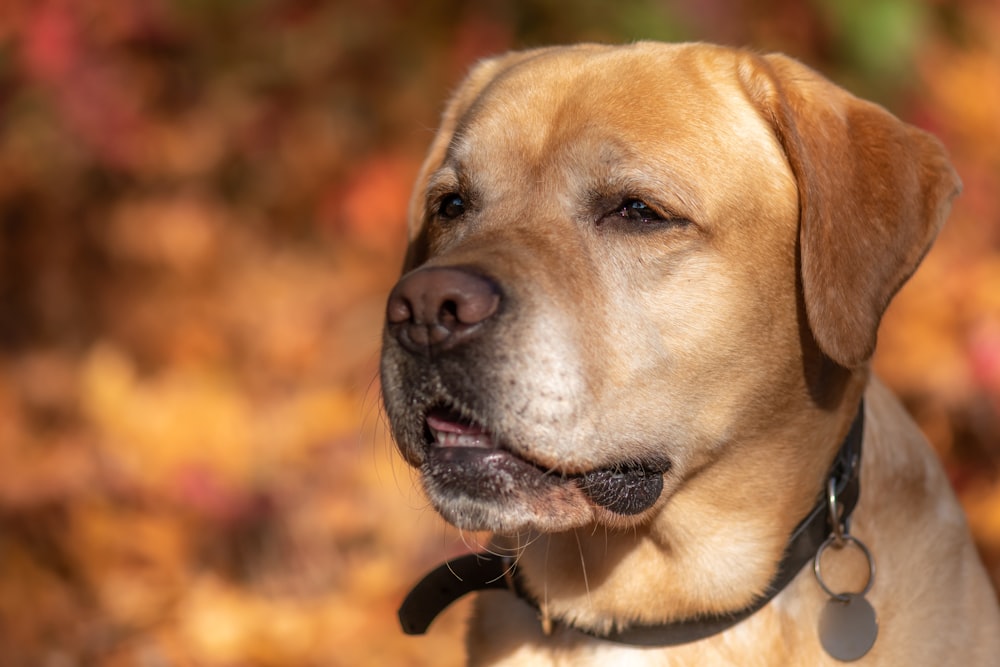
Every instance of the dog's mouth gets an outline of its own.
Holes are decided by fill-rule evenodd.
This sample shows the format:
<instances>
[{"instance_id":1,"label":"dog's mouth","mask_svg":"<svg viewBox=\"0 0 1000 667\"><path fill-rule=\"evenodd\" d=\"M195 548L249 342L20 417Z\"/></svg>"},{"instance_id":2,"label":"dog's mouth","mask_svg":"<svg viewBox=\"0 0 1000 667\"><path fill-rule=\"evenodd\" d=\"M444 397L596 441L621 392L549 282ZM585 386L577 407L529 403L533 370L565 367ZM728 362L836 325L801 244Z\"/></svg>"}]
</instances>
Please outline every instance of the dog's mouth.
<instances>
[{"instance_id":1,"label":"dog's mouth","mask_svg":"<svg viewBox=\"0 0 1000 667\"><path fill-rule=\"evenodd\" d=\"M617 515L630 516L638 515L652 507L661 495L664 485L663 475L669 468L669 461L627 461L608 467L570 474L531 461L508 448L483 425L446 406L429 410L425 419L426 453L425 472L435 478L437 488L447 493L479 498L487 502L499 502L519 492L543 491L556 487L574 486L593 504Z\"/></svg>"}]
</instances>

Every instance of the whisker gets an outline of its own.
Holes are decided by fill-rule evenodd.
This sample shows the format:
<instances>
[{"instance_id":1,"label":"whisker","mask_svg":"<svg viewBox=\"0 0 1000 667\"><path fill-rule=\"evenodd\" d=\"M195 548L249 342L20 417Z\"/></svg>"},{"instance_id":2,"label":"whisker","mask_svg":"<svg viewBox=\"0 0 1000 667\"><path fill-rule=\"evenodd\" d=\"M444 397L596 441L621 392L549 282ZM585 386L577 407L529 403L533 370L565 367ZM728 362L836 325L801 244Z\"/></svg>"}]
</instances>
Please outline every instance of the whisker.
<instances>
[{"instance_id":1,"label":"whisker","mask_svg":"<svg viewBox=\"0 0 1000 667\"><path fill-rule=\"evenodd\" d=\"M580 540L578 530L574 529L573 532L578 547L578 551L580 558L582 573L589 604L593 607L593 604L585 560L585 556L582 548L582 544Z\"/></svg>"},{"instance_id":2,"label":"whisker","mask_svg":"<svg viewBox=\"0 0 1000 667\"><path fill-rule=\"evenodd\" d=\"M446 560L445 565L455 578L460 581L465 581L458 574L451 566L451 561L447 561Z\"/></svg>"},{"instance_id":3,"label":"whisker","mask_svg":"<svg viewBox=\"0 0 1000 667\"><path fill-rule=\"evenodd\" d=\"M469 551L474 552L478 550L479 545L474 545L469 543L466 532L464 529L459 528L458 530L459 538L464 547L466 547Z\"/></svg>"},{"instance_id":4,"label":"whisker","mask_svg":"<svg viewBox=\"0 0 1000 667\"><path fill-rule=\"evenodd\" d=\"M395 487L402 493L404 492L398 473L398 460L395 453L387 416L382 398L382 389L378 370L375 371L369 381L363 394L362 403L362 414L361 433L370 433L373 442L380 442L387 459ZM377 455L377 449L373 446L371 453L377 478L381 484L381 468L378 464ZM411 474L409 488L413 488L413 478Z\"/></svg>"},{"instance_id":5,"label":"whisker","mask_svg":"<svg viewBox=\"0 0 1000 667\"><path fill-rule=\"evenodd\" d=\"M545 563L543 582L543 600L546 610L548 606L548 584L549 558L551 549L552 539L550 535L546 535L546 540Z\"/></svg>"}]
</instances>

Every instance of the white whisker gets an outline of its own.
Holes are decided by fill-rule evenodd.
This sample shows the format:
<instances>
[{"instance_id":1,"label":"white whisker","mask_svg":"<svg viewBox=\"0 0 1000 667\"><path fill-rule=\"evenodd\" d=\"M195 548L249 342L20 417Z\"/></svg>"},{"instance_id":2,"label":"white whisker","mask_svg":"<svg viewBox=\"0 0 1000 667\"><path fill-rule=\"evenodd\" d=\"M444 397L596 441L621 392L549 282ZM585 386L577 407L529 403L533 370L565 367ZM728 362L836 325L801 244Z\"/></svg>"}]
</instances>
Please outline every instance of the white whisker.
<instances>
[{"instance_id":1,"label":"white whisker","mask_svg":"<svg viewBox=\"0 0 1000 667\"><path fill-rule=\"evenodd\" d=\"M588 602L592 607L593 604L585 560L584 554L578 532L575 528L573 532L577 545L579 554L583 579L588 598Z\"/></svg>"}]
</instances>

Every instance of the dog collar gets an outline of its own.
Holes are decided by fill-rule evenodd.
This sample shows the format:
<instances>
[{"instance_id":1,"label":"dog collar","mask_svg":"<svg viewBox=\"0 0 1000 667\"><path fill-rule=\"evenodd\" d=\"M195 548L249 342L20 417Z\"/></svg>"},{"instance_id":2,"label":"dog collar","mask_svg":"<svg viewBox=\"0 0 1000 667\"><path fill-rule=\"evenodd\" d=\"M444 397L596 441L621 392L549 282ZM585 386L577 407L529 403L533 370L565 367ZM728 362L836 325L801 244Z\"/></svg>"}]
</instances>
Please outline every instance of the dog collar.
<instances>
[{"instance_id":1,"label":"dog collar","mask_svg":"<svg viewBox=\"0 0 1000 667\"><path fill-rule=\"evenodd\" d=\"M839 523L846 527L860 496L860 460L863 436L864 406L863 401L831 467L822 497L793 531L776 574L765 593L745 608L729 613L704 616L656 625L635 625L600 633L574 627L578 632L604 640L636 646L668 646L684 644L709 637L732 627L761 609L790 583L804 566L812 561L819 548L835 528L831 521L826 490L832 481L838 503L844 508ZM508 590L538 610L538 603L523 589L515 558L479 552L450 560L426 575L409 593L399 609L399 618L403 631L410 636L424 634L431 623L445 608L468 593L492 589Z\"/></svg>"}]
</instances>

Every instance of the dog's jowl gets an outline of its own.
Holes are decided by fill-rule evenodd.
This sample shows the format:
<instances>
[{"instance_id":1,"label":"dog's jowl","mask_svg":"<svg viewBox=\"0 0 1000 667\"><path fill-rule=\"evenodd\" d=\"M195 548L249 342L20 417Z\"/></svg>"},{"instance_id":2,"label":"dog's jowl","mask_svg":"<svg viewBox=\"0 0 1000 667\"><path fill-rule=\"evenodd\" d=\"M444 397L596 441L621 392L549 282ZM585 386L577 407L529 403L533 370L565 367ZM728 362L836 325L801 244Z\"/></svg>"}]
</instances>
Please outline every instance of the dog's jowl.
<instances>
[{"instance_id":1,"label":"dog's jowl","mask_svg":"<svg viewBox=\"0 0 1000 667\"><path fill-rule=\"evenodd\" d=\"M452 97L414 188L405 271L388 298L382 362L383 397L393 436L437 512L461 529L494 532L490 553L451 561L419 584L400 610L406 631L423 632L443 606L467 592L478 596L466 641L473 665L826 665L849 661L874 665L994 665L1000 662L1000 617L995 596L943 471L916 426L868 369L882 312L930 246L961 186L939 141L788 58L710 46L640 43L621 47L588 45L517 52L479 63Z\"/></svg>"}]
</instances>

